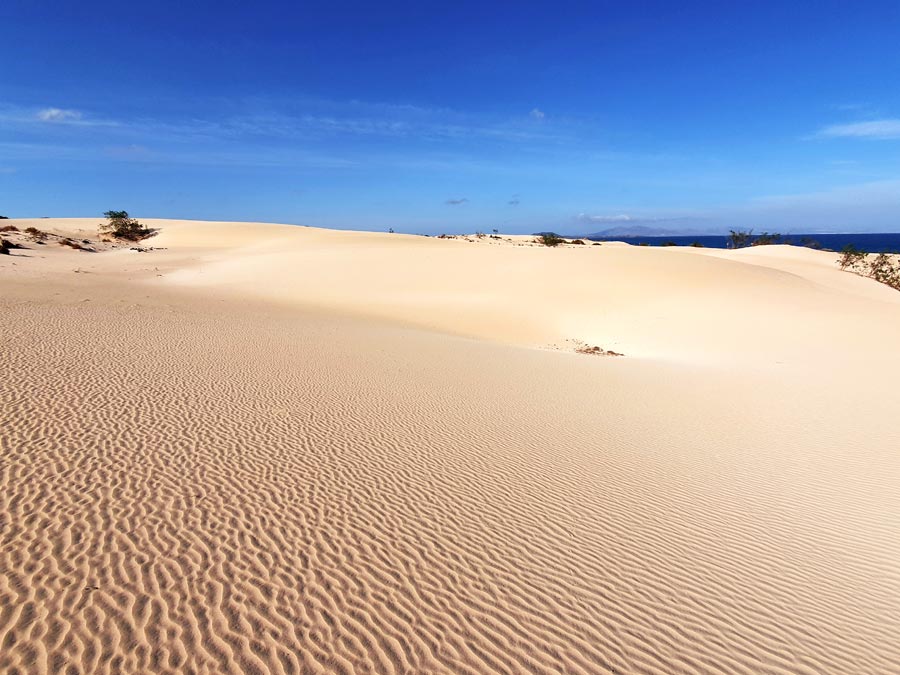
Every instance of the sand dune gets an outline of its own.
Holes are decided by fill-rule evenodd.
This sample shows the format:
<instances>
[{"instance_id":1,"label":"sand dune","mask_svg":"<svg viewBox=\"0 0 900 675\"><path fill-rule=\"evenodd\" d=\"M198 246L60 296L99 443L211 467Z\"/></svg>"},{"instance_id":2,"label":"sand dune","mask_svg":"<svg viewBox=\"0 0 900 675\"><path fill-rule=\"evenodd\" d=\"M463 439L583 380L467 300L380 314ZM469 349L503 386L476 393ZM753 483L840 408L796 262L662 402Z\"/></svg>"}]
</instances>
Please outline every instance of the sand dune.
<instances>
[{"instance_id":1,"label":"sand dune","mask_svg":"<svg viewBox=\"0 0 900 675\"><path fill-rule=\"evenodd\" d=\"M518 238L467 241L257 224L146 221L160 230L141 253L125 247L86 254L47 242L0 257L0 672L21 673L485 673L893 673L900 663L900 427L896 426L900 293L836 269L834 254L777 246L734 252L607 245L545 249ZM96 219L5 222L95 240ZM625 353L616 359L575 354L573 339Z\"/></svg>"}]
</instances>

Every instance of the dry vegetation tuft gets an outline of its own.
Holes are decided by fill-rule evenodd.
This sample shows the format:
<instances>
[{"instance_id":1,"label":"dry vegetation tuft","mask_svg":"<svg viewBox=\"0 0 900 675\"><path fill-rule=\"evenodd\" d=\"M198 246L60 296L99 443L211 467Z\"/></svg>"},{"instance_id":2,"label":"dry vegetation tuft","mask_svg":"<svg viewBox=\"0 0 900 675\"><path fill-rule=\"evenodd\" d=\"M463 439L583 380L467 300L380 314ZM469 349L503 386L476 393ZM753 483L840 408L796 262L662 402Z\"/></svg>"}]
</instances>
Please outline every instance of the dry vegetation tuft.
<instances>
[{"instance_id":1,"label":"dry vegetation tuft","mask_svg":"<svg viewBox=\"0 0 900 675\"><path fill-rule=\"evenodd\" d=\"M871 278L896 290L900 290L900 257L882 253L877 254L873 257L867 252L849 244L841 251L841 256L837 261L842 270L851 272L862 276Z\"/></svg>"},{"instance_id":2,"label":"dry vegetation tuft","mask_svg":"<svg viewBox=\"0 0 900 675\"><path fill-rule=\"evenodd\" d=\"M83 244L90 242L88 240L84 240L81 243L69 238L64 238L59 241L60 246L65 246L73 249L83 251L92 252L95 250L92 248Z\"/></svg>"},{"instance_id":3,"label":"dry vegetation tuft","mask_svg":"<svg viewBox=\"0 0 900 675\"><path fill-rule=\"evenodd\" d=\"M595 345L590 345L579 340L571 340L574 344L574 351L580 354L600 356L624 356L624 354L612 350L608 350Z\"/></svg>"},{"instance_id":4,"label":"dry vegetation tuft","mask_svg":"<svg viewBox=\"0 0 900 675\"><path fill-rule=\"evenodd\" d=\"M32 226L25 229L24 233L29 235L35 243L44 243L48 237L48 233L47 233Z\"/></svg>"}]
</instances>

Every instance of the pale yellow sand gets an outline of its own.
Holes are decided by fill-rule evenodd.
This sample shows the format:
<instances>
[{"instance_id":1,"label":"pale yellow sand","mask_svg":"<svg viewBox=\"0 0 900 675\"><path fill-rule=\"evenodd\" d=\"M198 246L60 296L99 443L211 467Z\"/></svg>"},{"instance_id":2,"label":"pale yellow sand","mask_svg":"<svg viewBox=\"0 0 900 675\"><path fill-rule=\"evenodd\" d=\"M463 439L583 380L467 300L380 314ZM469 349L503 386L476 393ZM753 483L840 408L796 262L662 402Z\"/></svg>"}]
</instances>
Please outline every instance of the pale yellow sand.
<instances>
[{"instance_id":1,"label":"pale yellow sand","mask_svg":"<svg viewBox=\"0 0 900 675\"><path fill-rule=\"evenodd\" d=\"M900 293L836 269L834 254L775 246L736 252L603 245L549 249L527 245L527 240L446 240L256 224L146 221L162 231L142 244L157 250L81 253L47 242L0 258L0 673L568 672L601 673L892 673L900 671L900 428L898 421ZM96 220L0 221L95 239ZM573 354L574 340L626 353L622 358Z\"/></svg>"}]
</instances>

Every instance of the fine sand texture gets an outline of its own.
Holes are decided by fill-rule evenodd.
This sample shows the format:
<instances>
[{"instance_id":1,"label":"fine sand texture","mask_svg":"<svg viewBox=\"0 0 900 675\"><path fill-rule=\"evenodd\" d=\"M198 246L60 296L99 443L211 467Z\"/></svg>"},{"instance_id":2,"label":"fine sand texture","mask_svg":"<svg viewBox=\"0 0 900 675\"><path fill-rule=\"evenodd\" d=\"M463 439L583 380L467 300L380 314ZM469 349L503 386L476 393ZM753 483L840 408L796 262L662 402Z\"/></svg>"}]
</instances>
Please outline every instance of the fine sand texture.
<instances>
[{"instance_id":1,"label":"fine sand texture","mask_svg":"<svg viewBox=\"0 0 900 675\"><path fill-rule=\"evenodd\" d=\"M883 674L900 672L900 292L837 269L835 253L776 246L735 251L595 245L534 246L527 237L443 239L262 224L145 220L158 233L135 247L98 243L95 218L0 222L52 233L42 245L20 231L0 235L24 246L0 257L0 673L582 673ZM88 253L58 244L61 236L90 241ZM595 346L624 356L577 354L578 346Z\"/></svg>"}]
</instances>

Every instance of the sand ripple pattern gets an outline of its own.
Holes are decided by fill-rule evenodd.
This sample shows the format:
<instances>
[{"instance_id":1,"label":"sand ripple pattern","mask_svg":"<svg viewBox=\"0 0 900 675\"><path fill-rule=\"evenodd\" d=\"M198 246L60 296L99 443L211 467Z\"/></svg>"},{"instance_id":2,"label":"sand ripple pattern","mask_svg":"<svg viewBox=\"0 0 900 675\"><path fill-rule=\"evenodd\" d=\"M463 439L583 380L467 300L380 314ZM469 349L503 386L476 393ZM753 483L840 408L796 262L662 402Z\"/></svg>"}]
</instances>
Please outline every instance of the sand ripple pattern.
<instances>
[{"instance_id":1,"label":"sand ripple pattern","mask_svg":"<svg viewBox=\"0 0 900 675\"><path fill-rule=\"evenodd\" d=\"M688 390L662 372L635 379L624 364L501 347L346 321L249 313L242 320L165 305L94 307L89 303L38 304L5 300L0 325L0 673L28 673L885 673L900 673L897 462L886 454L900 439L841 427L828 419L805 420L820 436L805 437L782 397L772 404L764 437L740 424L741 413L722 406L727 434L709 437L695 405L717 400L717 380L699 381ZM671 409L649 411L634 403L645 391L670 388Z\"/></svg>"}]
</instances>

